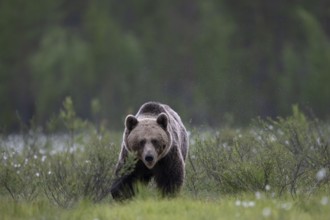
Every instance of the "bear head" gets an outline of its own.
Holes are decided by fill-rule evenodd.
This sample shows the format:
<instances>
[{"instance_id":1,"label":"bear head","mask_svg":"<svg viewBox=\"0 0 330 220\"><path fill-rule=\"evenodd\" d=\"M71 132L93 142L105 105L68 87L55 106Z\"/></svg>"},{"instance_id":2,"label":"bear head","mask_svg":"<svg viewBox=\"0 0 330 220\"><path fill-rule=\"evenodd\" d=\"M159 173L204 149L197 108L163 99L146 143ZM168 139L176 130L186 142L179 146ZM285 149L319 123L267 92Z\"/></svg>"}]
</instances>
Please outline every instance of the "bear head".
<instances>
[{"instance_id":1,"label":"bear head","mask_svg":"<svg viewBox=\"0 0 330 220\"><path fill-rule=\"evenodd\" d=\"M172 144L172 139L169 131L168 130L168 116L164 113L160 113L157 118L137 118L132 115L128 115L125 120L125 137L124 135L125 146L127 150L136 154L137 158L145 164L147 168L152 169L159 160L165 156L168 152Z\"/></svg>"}]
</instances>

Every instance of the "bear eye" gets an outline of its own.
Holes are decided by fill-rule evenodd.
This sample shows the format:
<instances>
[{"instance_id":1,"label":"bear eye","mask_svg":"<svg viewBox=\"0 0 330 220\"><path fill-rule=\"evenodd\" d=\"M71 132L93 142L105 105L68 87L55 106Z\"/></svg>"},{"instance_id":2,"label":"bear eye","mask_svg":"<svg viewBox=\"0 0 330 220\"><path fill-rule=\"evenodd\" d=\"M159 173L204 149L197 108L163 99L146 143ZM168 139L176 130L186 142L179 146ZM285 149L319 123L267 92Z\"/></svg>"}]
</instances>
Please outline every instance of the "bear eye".
<instances>
[{"instance_id":1,"label":"bear eye","mask_svg":"<svg viewBox=\"0 0 330 220\"><path fill-rule=\"evenodd\" d=\"M144 139L140 141L139 144L140 146L144 146L146 142L146 140Z\"/></svg>"},{"instance_id":2,"label":"bear eye","mask_svg":"<svg viewBox=\"0 0 330 220\"><path fill-rule=\"evenodd\" d=\"M159 145L159 141L155 139L154 139L151 141L154 146L158 146Z\"/></svg>"},{"instance_id":3,"label":"bear eye","mask_svg":"<svg viewBox=\"0 0 330 220\"><path fill-rule=\"evenodd\" d=\"M166 147L165 143L163 146L162 144L162 149L163 151Z\"/></svg>"}]
</instances>

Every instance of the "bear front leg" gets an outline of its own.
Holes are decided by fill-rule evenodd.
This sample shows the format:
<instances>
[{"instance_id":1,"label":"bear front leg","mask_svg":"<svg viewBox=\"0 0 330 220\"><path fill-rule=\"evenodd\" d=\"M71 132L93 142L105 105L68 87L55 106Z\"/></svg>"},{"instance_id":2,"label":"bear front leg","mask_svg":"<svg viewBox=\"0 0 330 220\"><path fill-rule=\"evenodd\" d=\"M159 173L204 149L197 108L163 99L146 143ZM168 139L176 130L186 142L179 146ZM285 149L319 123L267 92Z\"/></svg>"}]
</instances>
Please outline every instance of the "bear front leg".
<instances>
[{"instance_id":1,"label":"bear front leg","mask_svg":"<svg viewBox=\"0 0 330 220\"><path fill-rule=\"evenodd\" d=\"M123 200L131 198L134 194L133 184L134 182L134 174L130 174L118 178L114 181L111 187L111 191L112 197L116 200Z\"/></svg>"},{"instance_id":2,"label":"bear front leg","mask_svg":"<svg viewBox=\"0 0 330 220\"><path fill-rule=\"evenodd\" d=\"M135 185L138 181L139 182L143 184L148 184L152 177L152 172L146 168L142 161L138 161L132 173L124 175L120 177L115 180L111 187L111 193L114 199L117 200L123 200L128 199L134 196L135 194ZM119 170L115 173L120 173Z\"/></svg>"},{"instance_id":3,"label":"bear front leg","mask_svg":"<svg viewBox=\"0 0 330 220\"><path fill-rule=\"evenodd\" d=\"M135 177L134 172L128 173L123 171L128 168L126 167L125 169L125 163L126 159L128 156L128 151L124 148L126 147L122 146L120 154L118 163L117 164L115 172L116 178L114 182L112 184L110 190L112 197L116 200L121 200L130 198L134 195L133 184Z\"/></svg>"},{"instance_id":4,"label":"bear front leg","mask_svg":"<svg viewBox=\"0 0 330 220\"><path fill-rule=\"evenodd\" d=\"M183 184L183 177L182 179L181 175L164 175L162 176L158 176L158 178L155 178L157 185L157 186L160 191L162 196L165 197L173 197L177 195L180 191L181 188Z\"/></svg>"},{"instance_id":5,"label":"bear front leg","mask_svg":"<svg viewBox=\"0 0 330 220\"><path fill-rule=\"evenodd\" d=\"M171 197L175 196L179 193L184 181L184 170L182 166L180 166L173 169L174 168L167 168L159 170L157 174L155 176L155 181L159 190L160 190L162 196L167 197Z\"/></svg>"}]
</instances>

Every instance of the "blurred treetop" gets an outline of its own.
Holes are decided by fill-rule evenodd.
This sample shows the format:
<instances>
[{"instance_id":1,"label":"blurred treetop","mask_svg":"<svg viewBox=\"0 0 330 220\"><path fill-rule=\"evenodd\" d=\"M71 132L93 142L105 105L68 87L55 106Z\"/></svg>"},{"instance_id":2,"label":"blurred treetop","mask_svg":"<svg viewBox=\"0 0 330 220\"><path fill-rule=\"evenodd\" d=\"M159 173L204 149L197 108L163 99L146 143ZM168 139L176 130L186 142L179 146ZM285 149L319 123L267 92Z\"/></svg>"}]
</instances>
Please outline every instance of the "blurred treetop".
<instances>
[{"instance_id":1,"label":"blurred treetop","mask_svg":"<svg viewBox=\"0 0 330 220\"><path fill-rule=\"evenodd\" d=\"M324 118L329 116L330 96L330 0L279 1L263 0L244 1L216 0L170 0L166 1L154 0L86 0L76 1L54 0L0 0L0 127L9 130L17 128L17 115L27 122L34 116L38 123L43 123L53 114L59 111L62 102L66 96L71 96L78 114L82 117L95 120L106 119L110 128L122 128L122 121L127 113L134 113L143 102L153 100L170 104L188 123L220 126L234 119L238 123L247 122L251 117L284 115L290 112L291 105L296 103L311 108L319 116ZM94 111L90 103L98 104L98 111Z\"/></svg>"}]
</instances>

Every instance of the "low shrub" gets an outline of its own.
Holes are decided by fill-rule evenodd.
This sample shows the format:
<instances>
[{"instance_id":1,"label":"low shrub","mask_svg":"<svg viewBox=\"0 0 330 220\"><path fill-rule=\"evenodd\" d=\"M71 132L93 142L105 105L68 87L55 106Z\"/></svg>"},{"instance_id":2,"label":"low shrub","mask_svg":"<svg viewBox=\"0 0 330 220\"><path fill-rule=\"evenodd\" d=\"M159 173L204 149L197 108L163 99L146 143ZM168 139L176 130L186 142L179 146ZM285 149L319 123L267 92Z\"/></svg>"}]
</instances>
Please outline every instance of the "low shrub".
<instances>
[{"instance_id":1,"label":"low shrub","mask_svg":"<svg viewBox=\"0 0 330 220\"><path fill-rule=\"evenodd\" d=\"M245 191L268 191L280 195L289 192L293 197L300 193L313 193L323 187L329 187L330 154L329 149L330 133L329 126L315 119L309 119L294 105L292 116L285 118L280 117L275 120L269 119L264 120L259 118L253 121L252 125L248 128L244 130L228 130L228 128L215 132L196 134L192 141L188 163L186 187L195 194L203 191L225 193L235 193Z\"/></svg>"},{"instance_id":2,"label":"low shrub","mask_svg":"<svg viewBox=\"0 0 330 220\"><path fill-rule=\"evenodd\" d=\"M286 118L268 119L255 119L249 127L242 129L225 128L208 132L195 130L190 137L190 149L186 164L186 178L183 193L193 196L205 196L210 197L222 194L232 194L244 192L263 192L267 195L274 196L281 196L289 193L294 197L301 194L307 195L319 192L324 189L329 189L329 182L330 157L329 146L330 128L328 124L321 122L316 119L307 117L295 106L292 115ZM39 199L45 199L61 207L71 207L83 200L89 200L94 202L111 201L109 193L120 148L121 134L111 132L101 125L97 127L88 121L84 121L75 115L72 101L68 97L63 104L63 108L58 116L52 119L45 130L31 124L19 135L2 135L0 141L0 196L10 198L16 201L33 201ZM154 187L152 182L150 188Z\"/></svg>"},{"instance_id":3,"label":"low shrub","mask_svg":"<svg viewBox=\"0 0 330 220\"><path fill-rule=\"evenodd\" d=\"M118 135L113 135L103 127L96 128L91 123L82 120L76 116L71 99L67 98L63 104L63 109L58 117L53 118L48 125L47 130L43 131L39 128L31 127L27 131L19 135L9 136L3 139L1 143L0 191L1 195L8 195L17 201L24 200L32 200L38 197L45 198L59 206L64 207L70 207L83 199L87 199L96 202L109 197L109 192L113 177L113 172L118 158L119 148L112 140L117 140ZM61 127L61 133L57 130Z\"/></svg>"}]
</instances>

